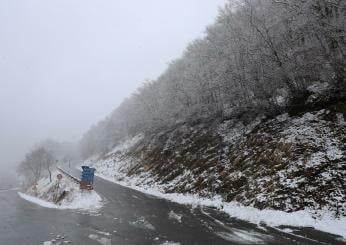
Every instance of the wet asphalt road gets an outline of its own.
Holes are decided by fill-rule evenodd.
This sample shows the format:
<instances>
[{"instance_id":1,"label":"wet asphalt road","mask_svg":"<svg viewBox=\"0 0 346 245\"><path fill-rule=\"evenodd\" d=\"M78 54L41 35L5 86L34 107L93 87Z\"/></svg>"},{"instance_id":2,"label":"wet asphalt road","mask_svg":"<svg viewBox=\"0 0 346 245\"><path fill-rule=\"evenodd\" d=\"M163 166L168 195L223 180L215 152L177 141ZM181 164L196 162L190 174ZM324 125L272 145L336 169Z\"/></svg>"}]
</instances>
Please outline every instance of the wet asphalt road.
<instances>
[{"instance_id":1,"label":"wet asphalt road","mask_svg":"<svg viewBox=\"0 0 346 245\"><path fill-rule=\"evenodd\" d=\"M116 244L122 245L133 244L137 245L156 244L179 244L183 245L196 244L317 244L346 244L342 239L335 236L308 228L300 229L289 227L295 232L291 234L281 230L285 228L275 229L264 226L259 226L238 220L230 218L225 214L214 209L205 207L195 207L177 204L132 190L104 180L96 178L95 182L96 190L106 202L104 206L97 215L74 210L59 210L43 208L20 198L15 190L9 191L0 191L0 245L22 245L41 244L45 241L51 241L62 235L64 239L57 239L58 242L72 242L64 244L101 244L105 245Z\"/></svg>"}]
</instances>

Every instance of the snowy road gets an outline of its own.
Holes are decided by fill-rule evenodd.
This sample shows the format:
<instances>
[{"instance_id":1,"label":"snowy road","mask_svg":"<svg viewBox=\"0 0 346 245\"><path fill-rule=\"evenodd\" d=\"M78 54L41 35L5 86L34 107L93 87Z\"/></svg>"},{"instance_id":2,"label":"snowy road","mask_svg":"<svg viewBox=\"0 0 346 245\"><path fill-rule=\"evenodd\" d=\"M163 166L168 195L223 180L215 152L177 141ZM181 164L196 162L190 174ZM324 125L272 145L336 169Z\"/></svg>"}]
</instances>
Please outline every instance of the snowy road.
<instances>
[{"instance_id":1,"label":"snowy road","mask_svg":"<svg viewBox=\"0 0 346 245\"><path fill-rule=\"evenodd\" d=\"M106 202L98 214L90 214L72 210L58 210L41 207L21 199L15 190L5 191L0 192L0 244L28 245L33 244L49 244L49 241L64 244L101 244L105 245L116 244L122 245L133 244L143 245L148 244L180 244L184 245L195 244L316 244L346 244L336 237L331 235L310 229L301 229L289 228L275 229L267 227L261 227L241 221L229 218L224 214L210 208L206 208L186 206L153 197L115 184L96 177L96 190Z\"/></svg>"}]
</instances>

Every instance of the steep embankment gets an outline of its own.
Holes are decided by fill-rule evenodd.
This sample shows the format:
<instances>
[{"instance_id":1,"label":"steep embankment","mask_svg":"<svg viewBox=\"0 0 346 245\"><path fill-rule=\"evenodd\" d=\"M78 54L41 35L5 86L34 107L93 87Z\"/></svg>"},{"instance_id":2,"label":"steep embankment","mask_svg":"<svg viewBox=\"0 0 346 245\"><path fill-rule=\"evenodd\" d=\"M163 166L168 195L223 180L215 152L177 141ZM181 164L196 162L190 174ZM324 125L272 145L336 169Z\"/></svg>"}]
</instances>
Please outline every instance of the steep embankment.
<instances>
[{"instance_id":1,"label":"steep embankment","mask_svg":"<svg viewBox=\"0 0 346 245\"><path fill-rule=\"evenodd\" d=\"M198 123L194 125L182 123L171 128L144 135L138 136L117 147L111 152L103 156L91 160L100 174L112 178L129 181L133 185L145 187L154 185L167 193L191 193L206 197L220 195L227 202L234 201L261 209L268 208L290 212L306 209L318 210L327 209L338 216L346 216L346 121L346 105L343 101L324 109L301 113L293 116L286 113L271 119L259 118L246 125L236 120L231 120L218 123Z\"/></svg>"}]
</instances>

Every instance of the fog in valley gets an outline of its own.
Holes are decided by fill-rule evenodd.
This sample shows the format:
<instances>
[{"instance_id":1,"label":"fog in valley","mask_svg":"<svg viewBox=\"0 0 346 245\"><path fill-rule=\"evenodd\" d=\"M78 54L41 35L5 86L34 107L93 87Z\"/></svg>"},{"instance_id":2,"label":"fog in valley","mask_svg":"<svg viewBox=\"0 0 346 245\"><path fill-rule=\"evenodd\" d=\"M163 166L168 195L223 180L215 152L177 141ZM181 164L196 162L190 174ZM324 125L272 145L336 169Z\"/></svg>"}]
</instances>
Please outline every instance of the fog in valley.
<instances>
[{"instance_id":1,"label":"fog in valley","mask_svg":"<svg viewBox=\"0 0 346 245\"><path fill-rule=\"evenodd\" d=\"M224 5L225 0L202 1L194 0L186 1L182 0L170 1L153 0L145 1L138 0L130 1L92 1L88 0L68 1L19 0L17 1L0 1L0 162L0 185L10 181L15 174L16 167L30 149L47 138L63 141L77 142L85 131L112 111L123 99L131 94L146 80L156 78L166 67L171 60L180 56L189 42L204 35L205 26L214 22L219 7Z\"/></svg>"}]
</instances>

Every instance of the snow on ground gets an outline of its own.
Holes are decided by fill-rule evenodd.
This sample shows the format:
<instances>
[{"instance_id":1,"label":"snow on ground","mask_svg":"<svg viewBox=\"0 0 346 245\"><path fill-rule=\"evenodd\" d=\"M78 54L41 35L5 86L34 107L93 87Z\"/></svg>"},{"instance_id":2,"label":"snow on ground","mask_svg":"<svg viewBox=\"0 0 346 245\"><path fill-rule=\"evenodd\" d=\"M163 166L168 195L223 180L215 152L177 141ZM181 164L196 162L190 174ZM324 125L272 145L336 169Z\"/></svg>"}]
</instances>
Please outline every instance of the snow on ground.
<instances>
[{"instance_id":1,"label":"snow on ground","mask_svg":"<svg viewBox=\"0 0 346 245\"><path fill-rule=\"evenodd\" d=\"M64 209L59 206L54 204L54 203L49 202L39 198L29 195L19 192L18 191L19 196L25 200L33 203L46 208L49 208Z\"/></svg>"},{"instance_id":2,"label":"snow on ground","mask_svg":"<svg viewBox=\"0 0 346 245\"><path fill-rule=\"evenodd\" d=\"M129 221L129 224L135 227L143 229L155 230L155 227L150 223L143 217L141 217L137 220L132 222Z\"/></svg>"},{"instance_id":3,"label":"snow on ground","mask_svg":"<svg viewBox=\"0 0 346 245\"><path fill-rule=\"evenodd\" d=\"M173 193L164 193L162 189L158 185L144 186L137 186L135 178L125 178L121 181L117 181L111 176L107 175L107 172L103 172L100 165L96 165L99 167L97 176L117 184L154 196L172 201L180 204L196 206L204 206L215 207L234 218L245 220L258 225L265 223L266 225L276 227L281 226L306 227L311 227L323 231L342 236L346 238L346 216L339 219L334 218L333 214L327 211L321 212L320 218L313 218L313 210L306 210L289 213L281 211L267 209L261 210L251 207L247 207L235 202L229 202L231 203L224 202L220 196L215 196L213 199L209 198L202 198L197 195Z\"/></svg>"},{"instance_id":4,"label":"snow on ground","mask_svg":"<svg viewBox=\"0 0 346 245\"><path fill-rule=\"evenodd\" d=\"M72 242L68 240L67 240L65 236L61 235L58 234L58 235L53 238L49 241L44 241L43 244L44 245L62 244L60 245L64 244L71 244Z\"/></svg>"},{"instance_id":5,"label":"snow on ground","mask_svg":"<svg viewBox=\"0 0 346 245\"><path fill-rule=\"evenodd\" d=\"M203 198L197 195L191 194L165 193L162 185L157 184L149 173L144 171L139 175L127 177L127 170L134 164L131 160L113 156L113 158L108 158L104 160L100 160L95 162L89 161L90 164L97 169L96 175L104 179L135 190L161 198L167 199L174 202L195 206L209 206L218 208L234 218L248 221L259 225L263 223L273 227L283 226L304 227L311 227L326 232L342 236L346 239L346 217L334 218L333 214L329 211L320 211L316 219L316 210L306 210L289 213L275 210L267 209L261 210L252 207L244 206L236 202L227 203L222 200L221 196L216 196L213 198ZM122 150L127 146L119 146Z\"/></svg>"},{"instance_id":6,"label":"snow on ground","mask_svg":"<svg viewBox=\"0 0 346 245\"><path fill-rule=\"evenodd\" d=\"M235 229L231 231L233 232L218 232L217 235L226 240L231 242L235 242L243 244L264 244L273 237L266 235L265 235L255 232L251 232L243 230L237 229Z\"/></svg>"},{"instance_id":7,"label":"snow on ground","mask_svg":"<svg viewBox=\"0 0 346 245\"><path fill-rule=\"evenodd\" d=\"M264 118L265 117L257 117L253 122L246 126L242 123L241 122L237 122L234 120L230 120L226 121L219 126L218 133L221 137L222 136L224 141L230 144L233 144L237 142L240 138L244 136L245 133L252 131L255 127L261 123Z\"/></svg>"},{"instance_id":8,"label":"snow on ground","mask_svg":"<svg viewBox=\"0 0 346 245\"><path fill-rule=\"evenodd\" d=\"M43 245L50 245L57 244L55 245L61 244L59 245L66 244L71 244L72 242L68 240L66 236L59 234L55 236L50 240L49 241L45 241L44 240ZM51 235L54 235L52 232Z\"/></svg>"},{"instance_id":9,"label":"snow on ground","mask_svg":"<svg viewBox=\"0 0 346 245\"><path fill-rule=\"evenodd\" d=\"M306 89L309 89L307 90L316 94L322 94L329 90L330 89L330 85L326 82L315 82L315 83L311 85Z\"/></svg>"},{"instance_id":10,"label":"snow on ground","mask_svg":"<svg viewBox=\"0 0 346 245\"><path fill-rule=\"evenodd\" d=\"M80 190L78 184L71 181L65 177L60 181L56 180L49 181L49 178L44 178L39 181L37 185L36 189L31 188L24 193L18 192L19 196L25 200L46 208L65 209L75 209L83 211L93 212L97 212L103 205L102 198L94 191L86 191ZM60 172L54 171L52 176L55 176Z\"/></svg>"},{"instance_id":11,"label":"snow on ground","mask_svg":"<svg viewBox=\"0 0 346 245\"><path fill-rule=\"evenodd\" d=\"M125 150L129 149L145 137L144 136L143 134L139 134L134 137L126 140L125 140L121 143L114 147L113 150L112 150L108 153L111 154L115 153L119 151L127 151Z\"/></svg>"},{"instance_id":12,"label":"snow on ground","mask_svg":"<svg viewBox=\"0 0 346 245\"><path fill-rule=\"evenodd\" d=\"M104 245L111 245L111 239L110 239L106 237L102 237L98 235L94 234L90 234L88 237L92 240L97 241L99 244Z\"/></svg>"},{"instance_id":13,"label":"snow on ground","mask_svg":"<svg viewBox=\"0 0 346 245\"><path fill-rule=\"evenodd\" d=\"M78 192L73 195L75 195L71 202L67 201L63 201L61 205L57 205L51 202L20 192L18 192L19 196L25 200L46 208L62 209L79 209L79 210L95 212L102 207L102 198L94 191L92 191L89 193Z\"/></svg>"},{"instance_id":14,"label":"snow on ground","mask_svg":"<svg viewBox=\"0 0 346 245\"><path fill-rule=\"evenodd\" d=\"M169 219L175 220L179 222L180 224L182 221L182 215L176 214L172 209L168 214Z\"/></svg>"},{"instance_id":15,"label":"snow on ground","mask_svg":"<svg viewBox=\"0 0 346 245\"><path fill-rule=\"evenodd\" d=\"M166 241L161 244L162 245L180 245L182 244L178 242Z\"/></svg>"},{"instance_id":16,"label":"snow on ground","mask_svg":"<svg viewBox=\"0 0 346 245\"><path fill-rule=\"evenodd\" d=\"M63 200L60 207L64 207L70 209L77 209L89 211L95 211L99 209L103 206L102 199L95 191L76 191L72 200Z\"/></svg>"},{"instance_id":17,"label":"snow on ground","mask_svg":"<svg viewBox=\"0 0 346 245\"><path fill-rule=\"evenodd\" d=\"M103 160L91 161L87 162L97 169L96 175L102 178L129 188L161 198L164 198L177 203L198 206L209 206L218 208L234 218L248 221L259 225L263 223L273 227L283 226L304 227L311 227L326 232L342 236L346 239L346 217L335 218L335 214L327 210L313 210L307 209L289 213L282 211L267 209L262 210L248 206L244 206L236 202L224 202L221 196L215 196L212 198L203 198L196 194L164 193L165 186L157 183L151 174L145 171L130 177L127 176L128 170L137 163L119 153L115 155L113 150L112 153L107 154L107 158ZM317 134L316 128L312 128L310 121L318 121L322 124L325 122L319 120L318 116L324 112L323 110L315 114L307 113L300 118L291 119L287 115L283 115L276 120L280 121L291 120L293 125L285 129L282 135L285 141L292 142L306 142L316 146L322 145L323 159L339 159L341 156L340 142L332 137L328 137L331 133L327 127L319 128L327 132ZM320 164L322 156L315 154L307 163L307 165ZM120 149L126 153L128 150L128 145L132 145L129 141L116 147L116 149ZM238 137L238 133L231 132L228 136L228 141L233 141ZM139 136L132 141L138 143ZM249 129L258 124L257 120ZM226 130L220 127L220 133ZM343 121L340 115L338 121ZM183 175L189 174L183 171Z\"/></svg>"}]
</instances>

